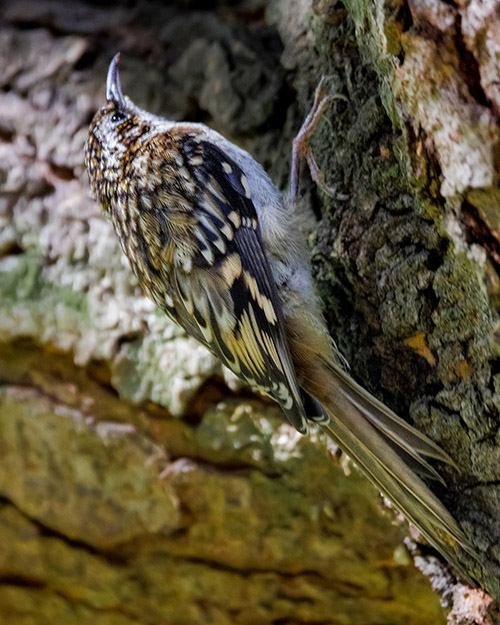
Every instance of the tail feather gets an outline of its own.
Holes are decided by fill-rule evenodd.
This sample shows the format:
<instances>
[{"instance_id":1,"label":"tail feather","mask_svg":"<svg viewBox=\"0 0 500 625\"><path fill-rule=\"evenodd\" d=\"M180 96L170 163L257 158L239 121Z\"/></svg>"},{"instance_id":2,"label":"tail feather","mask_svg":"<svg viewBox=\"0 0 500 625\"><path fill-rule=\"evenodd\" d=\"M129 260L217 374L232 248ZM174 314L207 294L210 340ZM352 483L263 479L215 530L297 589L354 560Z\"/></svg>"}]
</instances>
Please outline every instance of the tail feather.
<instances>
[{"instance_id":1,"label":"tail feather","mask_svg":"<svg viewBox=\"0 0 500 625\"><path fill-rule=\"evenodd\" d=\"M359 437L332 416L332 421L324 426L333 440L355 461L380 492L384 493L403 515L418 528L430 543L434 545L459 572L465 580L472 581L459 562L456 554L454 542L458 543L470 556L477 557L464 534L450 513L430 490L405 464L392 449L388 455L387 450L380 449L374 440L378 437L382 447L385 443L371 427L372 431L365 434L371 440L367 445ZM382 452L383 462L377 456Z\"/></svg>"},{"instance_id":2,"label":"tail feather","mask_svg":"<svg viewBox=\"0 0 500 625\"><path fill-rule=\"evenodd\" d=\"M452 463L450 458L435 444L406 423L352 380L348 374L335 364L329 367L336 380L331 386L328 400L322 403L329 421L323 420L323 425L331 437L355 462L365 472L369 478L422 533L466 579L470 580L458 560L456 550L457 544L470 555L477 558L475 551L451 514L416 473L418 471L433 478L439 477L438 473L421 455Z\"/></svg>"},{"instance_id":3,"label":"tail feather","mask_svg":"<svg viewBox=\"0 0 500 625\"><path fill-rule=\"evenodd\" d=\"M384 439L385 443L391 447L404 462L406 465L421 476L440 483L446 487L446 482L436 469L422 457L415 458L413 454L411 455L408 453L400 446L391 439L387 437L381 432L379 432Z\"/></svg>"},{"instance_id":4,"label":"tail feather","mask_svg":"<svg viewBox=\"0 0 500 625\"><path fill-rule=\"evenodd\" d=\"M435 443L423 434L412 427L381 402L362 387L339 365L333 362L324 363L335 378L335 386L340 389L353 405L355 405L368 421L399 447L403 449L416 460L420 461L420 454L449 464L457 468L450 456Z\"/></svg>"}]
</instances>

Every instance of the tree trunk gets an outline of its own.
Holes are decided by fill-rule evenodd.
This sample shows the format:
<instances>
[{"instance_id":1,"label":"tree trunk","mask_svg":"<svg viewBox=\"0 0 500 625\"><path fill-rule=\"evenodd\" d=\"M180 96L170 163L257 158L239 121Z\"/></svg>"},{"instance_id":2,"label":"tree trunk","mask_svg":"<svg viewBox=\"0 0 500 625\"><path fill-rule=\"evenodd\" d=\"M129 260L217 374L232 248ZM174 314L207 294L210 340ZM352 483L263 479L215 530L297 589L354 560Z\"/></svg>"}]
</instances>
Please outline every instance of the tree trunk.
<instances>
[{"instance_id":1,"label":"tree trunk","mask_svg":"<svg viewBox=\"0 0 500 625\"><path fill-rule=\"evenodd\" d=\"M236 2L123 2L104 8L89 1L34 0L0 3L0 572L0 622L10 625L243 624L437 624L445 621L438 594L447 606L449 623L494 623L500 591L500 469L497 316L500 294L500 191L498 187L500 15L495 0L481 2L333 0L247 0ZM141 295L110 226L90 196L83 164L83 145L92 115L103 102L106 67L116 51L121 51L122 88L136 103L165 117L206 122L255 155L282 189L287 187L291 144L322 74L335 98L313 139L314 155L336 197L323 197L304 174L303 193L319 217L311 241L316 277L333 337L350 363L354 377L448 451L460 469L442 468L448 487L435 490L478 548L478 563L464 554L461 562L482 591L458 584L431 547L407 542L430 581L416 569L403 541L410 529L385 508L369 482L316 432L303 438L286 424L277 406L251 393Z\"/></svg>"}]
</instances>

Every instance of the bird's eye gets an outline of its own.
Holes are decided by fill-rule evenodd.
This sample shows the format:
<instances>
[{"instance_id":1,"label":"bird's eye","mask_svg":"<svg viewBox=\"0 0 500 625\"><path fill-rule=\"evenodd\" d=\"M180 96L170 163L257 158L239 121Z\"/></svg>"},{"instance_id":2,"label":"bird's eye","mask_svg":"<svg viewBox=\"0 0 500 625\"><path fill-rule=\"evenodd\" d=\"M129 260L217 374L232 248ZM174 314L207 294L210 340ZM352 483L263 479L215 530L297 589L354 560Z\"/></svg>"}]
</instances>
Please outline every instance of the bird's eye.
<instances>
[{"instance_id":1,"label":"bird's eye","mask_svg":"<svg viewBox=\"0 0 500 625\"><path fill-rule=\"evenodd\" d=\"M118 123L122 121L126 118L126 115L123 113L118 111L118 112L113 113L113 114L111 117L111 121L114 123Z\"/></svg>"}]
</instances>

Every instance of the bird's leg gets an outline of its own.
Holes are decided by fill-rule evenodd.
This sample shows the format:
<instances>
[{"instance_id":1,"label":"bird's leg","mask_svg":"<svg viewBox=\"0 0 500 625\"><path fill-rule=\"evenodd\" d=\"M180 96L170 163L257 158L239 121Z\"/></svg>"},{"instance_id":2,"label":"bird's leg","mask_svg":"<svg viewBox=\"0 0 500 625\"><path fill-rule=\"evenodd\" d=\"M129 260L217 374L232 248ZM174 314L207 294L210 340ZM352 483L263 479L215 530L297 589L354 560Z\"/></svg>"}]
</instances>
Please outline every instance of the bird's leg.
<instances>
[{"instance_id":1,"label":"bird's leg","mask_svg":"<svg viewBox=\"0 0 500 625\"><path fill-rule=\"evenodd\" d=\"M323 114L326 107L331 100L343 96L325 95L325 77L323 77L316 88L313 105L294 140L292 148L292 155L291 178L290 193L292 200L296 199L298 195L299 185L300 169L302 161L306 160L313 180L324 193L335 198L336 194L335 189L328 186L325 182L323 173L318 166L315 160L308 140L314 132Z\"/></svg>"}]
</instances>

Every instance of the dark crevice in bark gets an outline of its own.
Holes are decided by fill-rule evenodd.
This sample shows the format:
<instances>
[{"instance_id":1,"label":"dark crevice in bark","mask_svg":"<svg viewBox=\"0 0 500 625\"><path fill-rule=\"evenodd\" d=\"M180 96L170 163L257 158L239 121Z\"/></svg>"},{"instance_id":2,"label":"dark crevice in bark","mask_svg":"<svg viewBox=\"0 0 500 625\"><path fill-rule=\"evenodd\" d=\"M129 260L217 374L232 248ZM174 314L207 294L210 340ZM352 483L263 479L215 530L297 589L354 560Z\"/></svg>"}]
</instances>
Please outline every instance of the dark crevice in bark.
<instances>
[{"instance_id":1,"label":"dark crevice in bark","mask_svg":"<svg viewBox=\"0 0 500 625\"><path fill-rule=\"evenodd\" d=\"M89 554L103 559L113 566L123 566L127 565L128 561L127 557L117 548L117 550L106 550L101 548L97 548L84 541L73 539L66 535L54 529L49 527L36 518L26 513L26 511L20 509L15 503L4 497L0 497L0 501L2 505L11 505L20 514L34 525L42 538L54 538L60 540L69 546L77 550L82 550Z\"/></svg>"},{"instance_id":2,"label":"dark crevice in bark","mask_svg":"<svg viewBox=\"0 0 500 625\"><path fill-rule=\"evenodd\" d=\"M73 168L67 166L61 165L56 164L52 162L53 163L49 163L50 168L52 173L58 178L64 181L69 181L79 179L75 172Z\"/></svg>"},{"instance_id":3,"label":"dark crevice in bark","mask_svg":"<svg viewBox=\"0 0 500 625\"><path fill-rule=\"evenodd\" d=\"M25 253L25 250L21 247L17 241L8 241L4 246L0 248L0 259L9 256L17 256L21 254Z\"/></svg>"},{"instance_id":4,"label":"dark crevice in bark","mask_svg":"<svg viewBox=\"0 0 500 625\"><path fill-rule=\"evenodd\" d=\"M27 576L5 575L0 574L0 586L13 586L20 587L28 589L47 589L47 584L44 580L39 580Z\"/></svg>"},{"instance_id":5,"label":"dark crevice in bark","mask_svg":"<svg viewBox=\"0 0 500 625\"><path fill-rule=\"evenodd\" d=\"M467 242L470 244L477 243L486 250L495 268L496 272L500 275L500 238L498 233L492 230L481 217L477 208L464 200L462 207L461 218L467 230Z\"/></svg>"},{"instance_id":6,"label":"dark crevice in bark","mask_svg":"<svg viewBox=\"0 0 500 625\"><path fill-rule=\"evenodd\" d=\"M459 60L459 65L462 76L469 90L470 95L482 106L489 107L494 113L495 111L482 87L479 65L474 55L468 49L462 33L462 19L460 13L457 11L455 37L455 44Z\"/></svg>"}]
</instances>

